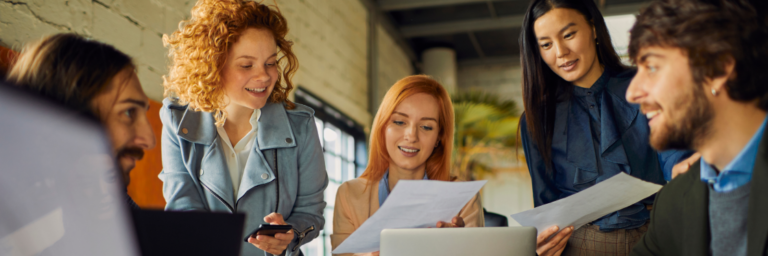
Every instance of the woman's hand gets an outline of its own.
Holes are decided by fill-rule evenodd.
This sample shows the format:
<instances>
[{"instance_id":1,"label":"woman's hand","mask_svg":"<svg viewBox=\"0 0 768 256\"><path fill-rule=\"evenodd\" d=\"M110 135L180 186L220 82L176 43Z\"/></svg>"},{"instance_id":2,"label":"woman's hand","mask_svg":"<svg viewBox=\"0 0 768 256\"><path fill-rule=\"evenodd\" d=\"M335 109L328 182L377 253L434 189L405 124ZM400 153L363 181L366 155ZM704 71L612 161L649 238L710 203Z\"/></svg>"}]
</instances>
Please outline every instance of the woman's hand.
<instances>
[{"instance_id":1,"label":"woman's hand","mask_svg":"<svg viewBox=\"0 0 768 256\"><path fill-rule=\"evenodd\" d=\"M278 233L273 237L265 235L258 235L255 237L253 236L249 237L248 242L260 249L274 255L279 255L283 253L294 238L294 233L292 229L286 233ZM274 212L264 217L264 221L272 225L287 225L284 220L282 215Z\"/></svg>"},{"instance_id":2,"label":"woman's hand","mask_svg":"<svg viewBox=\"0 0 768 256\"><path fill-rule=\"evenodd\" d=\"M677 176L681 174L686 173L689 169L691 165L695 164L696 161L699 161L701 154L697 152L696 152L688 158L674 165L672 171L672 177L673 179Z\"/></svg>"},{"instance_id":3,"label":"woman's hand","mask_svg":"<svg viewBox=\"0 0 768 256\"><path fill-rule=\"evenodd\" d=\"M356 253L352 255L354 256L379 256L379 251L375 251L377 252L363 253Z\"/></svg>"},{"instance_id":4,"label":"woman's hand","mask_svg":"<svg viewBox=\"0 0 768 256\"><path fill-rule=\"evenodd\" d=\"M463 227L466 225L465 224L462 217L457 216L452 219L451 223L447 223L442 221L438 221L436 225L437 228L446 228L459 227Z\"/></svg>"},{"instance_id":5,"label":"woman's hand","mask_svg":"<svg viewBox=\"0 0 768 256\"><path fill-rule=\"evenodd\" d=\"M574 227L570 226L565 228L559 232L557 231L559 230L558 226L553 226L545 230L540 233L537 238L537 247L536 251L539 256L560 256L562 253L569 239L573 232ZM551 236L556 233L557 235Z\"/></svg>"}]
</instances>

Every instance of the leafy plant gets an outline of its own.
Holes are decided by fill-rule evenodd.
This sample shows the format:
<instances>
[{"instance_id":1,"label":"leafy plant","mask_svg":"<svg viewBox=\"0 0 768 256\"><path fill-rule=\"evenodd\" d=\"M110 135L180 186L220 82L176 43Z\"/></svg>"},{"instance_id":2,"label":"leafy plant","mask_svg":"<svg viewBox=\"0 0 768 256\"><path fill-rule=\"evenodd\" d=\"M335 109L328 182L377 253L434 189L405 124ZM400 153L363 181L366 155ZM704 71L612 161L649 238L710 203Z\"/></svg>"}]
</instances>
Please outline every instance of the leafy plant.
<instances>
[{"instance_id":1,"label":"leafy plant","mask_svg":"<svg viewBox=\"0 0 768 256\"><path fill-rule=\"evenodd\" d=\"M517 146L517 132L519 120L518 110L515 102L511 100L500 100L497 95L485 92L474 91L454 95L453 100L455 115L455 133L453 158L454 162L453 174L464 180L473 180L478 172L486 172L491 170L491 166L477 160L480 156L492 157L500 152L512 150Z\"/></svg>"}]
</instances>

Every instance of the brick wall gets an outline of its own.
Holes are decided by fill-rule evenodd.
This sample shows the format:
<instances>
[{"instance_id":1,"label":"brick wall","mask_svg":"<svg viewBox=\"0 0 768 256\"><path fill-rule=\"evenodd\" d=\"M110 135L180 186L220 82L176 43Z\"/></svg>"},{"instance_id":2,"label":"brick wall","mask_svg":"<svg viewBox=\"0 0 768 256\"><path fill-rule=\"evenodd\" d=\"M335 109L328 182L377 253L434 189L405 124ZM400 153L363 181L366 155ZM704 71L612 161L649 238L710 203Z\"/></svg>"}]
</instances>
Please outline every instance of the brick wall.
<instances>
[{"instance_id":1,"label":"brick wall","mask_svg":"<svg viewBox=\"0 0 768 256\"><path fill-rule=\"evenodd\" d=\"M126 0L35 0L0 0L0 44L19 51L25 43L39 39L43 36L61 32L72 32L84 35L110 44L133 57L138 67L138 74L144 88L149 97L158 101L162 99L161 77L167 70L166 51L161 42L162 34L174 31L179 21L188 16L194 1Z\"/></svg>"},{"instance_id":2,"label":"brick wall","mask_svg":"<svg viewBox=\"0 0 768 256\"><path fill-rule=\"evenodd\" d=\"M26 43L54 33L63 32L75 32L111 44L133 57L138 67L138 74L144 88L150 98L158 101L162 100L162 83L161 76L167 72L167 51L162 45L161 37L176 30L180 21L187 18L196 0L0 0L0 44L18 51ZM368 111L367 41L368 29L367 23L368 15L365 6L358 0L276 0L277 4L288 20L290 31L288 37L295 42L294 50L300 62L300 67L294 79L295 84L310 91L366 127L370 125L372 115ZM412 73L410 61L403 52L383 30L379 29L380 61L381 73L379 82L385 90L400 78Z\"/></svg>"},{"instance_id":3,"label":"brick wall","mask_svg":"<svg viewBox=\"0 0 768 256\"><path fill-rule=\"evenodd\" d=\"M413 74L414 70L408 57L399 47L381 26L377 26L378 34L378 52L379 60L378 67L379 71L378 76L378 95L384 96L391 86L400 79ZM377 99L371 99L376 106L380 105L382 98Z\"/></svg>"},{"instance_id":4,"label":"brick wall","mask_svg":"<svg viewBox=\"0 0 768 256\"><path fill-rule=\"evenodd\" d=\"M368 98L367 58L368 18L366 7L358 0L284 0L277 3L288 21L290 30L289 38L294 41L294 51L300 61L300 68L293 80L295 84L308 90L363 125L369 125L372 116L367 112Z\"/></svg>"}]
</instances>

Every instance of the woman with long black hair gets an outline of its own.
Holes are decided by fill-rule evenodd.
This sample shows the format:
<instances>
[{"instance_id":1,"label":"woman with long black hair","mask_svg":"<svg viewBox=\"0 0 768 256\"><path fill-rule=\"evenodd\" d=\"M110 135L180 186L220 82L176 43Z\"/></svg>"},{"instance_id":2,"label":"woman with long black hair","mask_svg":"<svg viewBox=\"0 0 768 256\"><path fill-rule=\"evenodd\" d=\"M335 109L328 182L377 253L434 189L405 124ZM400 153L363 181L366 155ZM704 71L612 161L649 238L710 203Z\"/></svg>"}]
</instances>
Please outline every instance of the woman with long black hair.
<instances>
[{"instance_id":1,"label":"woman with long black hair","mask_svg":"<svg viewBox=\"0 0 768 256\"><path fill-rule=\"evenodd\" d=\"M532 181L534 203L537 207L577 193L622 172L649 182L665 184L665 173L669 173L674 165L686 156L688 152L667 152L660 154L649 146L649 131L648 120L639 110L638 106L629 104L623 96L636 71L623 65L614 49L603 17L592 0L533 0L526 13L520 38L523 67L523 92L525 112L520 125L524 149ZM539 233L537 254L543 255L627 255L646 230L653 201L651 197L599 219L576 230L572 227L552 227Z\"/></svg>"}]
</instances>

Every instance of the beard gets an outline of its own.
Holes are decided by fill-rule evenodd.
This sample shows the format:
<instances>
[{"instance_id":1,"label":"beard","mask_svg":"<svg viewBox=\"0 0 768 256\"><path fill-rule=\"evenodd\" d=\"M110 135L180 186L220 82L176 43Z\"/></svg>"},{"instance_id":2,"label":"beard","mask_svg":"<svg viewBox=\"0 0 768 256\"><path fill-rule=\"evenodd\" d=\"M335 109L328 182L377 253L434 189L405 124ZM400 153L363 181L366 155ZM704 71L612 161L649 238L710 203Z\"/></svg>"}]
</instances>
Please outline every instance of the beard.
<instances>
[{"instance_id":1,"label":"beard","mask_svg":"<svg viewBox=\"0 0 768 256\"><path fill-rule=\"evenodd\" d=\"M657 131L651 131L650 142L651 146L659 151L671 149L687 150L697 148L710 132L713 118L713 110L706 98L704 90L701 90L701 85L693 85L686 97L678 97L678 101L673 104L673 109L669 110L679 113L679 118L671 119Z\"/></svg>"},{"instance_id":2,"label":"beard","mask_svg":"<svg viewBox=\"0 0 768 256\"><path fill-rule=\"evenodd\" d=\"M144 154L144 150L140 148L136 147L132 147L128 146L129 147L124 147L119 150L116 156L121 175L122 175L123 181L126 187L130 182L130 174L131 170L135 167L135 162L128 165L123 165L122 159L127 156L136 158L137 161L143 159Z\"/></svg>"}]
</instances>

